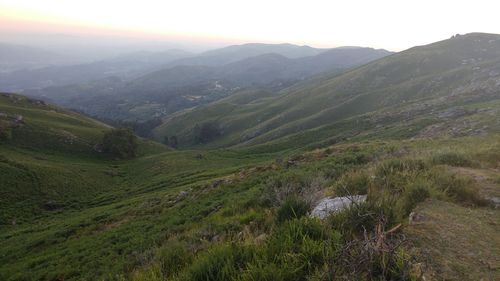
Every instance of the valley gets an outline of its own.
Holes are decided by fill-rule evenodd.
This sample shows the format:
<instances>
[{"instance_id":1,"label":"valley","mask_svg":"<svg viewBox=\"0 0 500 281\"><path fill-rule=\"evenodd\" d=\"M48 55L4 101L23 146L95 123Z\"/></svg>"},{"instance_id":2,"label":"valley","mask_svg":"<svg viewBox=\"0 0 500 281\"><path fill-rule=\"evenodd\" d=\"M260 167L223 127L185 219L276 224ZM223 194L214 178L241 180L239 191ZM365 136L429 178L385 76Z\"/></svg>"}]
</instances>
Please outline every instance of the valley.
<instances>
[{"instance_id":1,"label":"valley","mask_svg":"<svg viewBox=\"0 0 500 281\"><path fill-rule=\"evenodd\" d=\"M142 76L106 78L98 71L93 73L103 79L0 95L0 280L419 280L500 280L499 259L494 255L500 251L498 206L500 181L500 34L471 33L392 54L383 50L356 47L325 50L293 45L248 44L222 48L196 56L177 58ZM152 121L141 138L120 130L132 140L134 151L128 158L105 149L106 139L122 125ZM364 198L320 218L310 215L321 199L334 198ZM115 135L115 150L124 147L123 135Z\"/></svg>"}]
</instances>

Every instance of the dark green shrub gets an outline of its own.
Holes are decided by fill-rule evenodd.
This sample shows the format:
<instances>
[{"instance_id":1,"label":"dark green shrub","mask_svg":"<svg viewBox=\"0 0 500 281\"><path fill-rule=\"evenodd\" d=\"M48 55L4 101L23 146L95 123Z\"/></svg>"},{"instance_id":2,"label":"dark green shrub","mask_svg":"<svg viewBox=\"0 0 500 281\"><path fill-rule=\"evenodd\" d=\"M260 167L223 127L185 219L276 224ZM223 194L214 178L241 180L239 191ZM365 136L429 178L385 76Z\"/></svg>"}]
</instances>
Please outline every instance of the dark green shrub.
<instances>
[{"instance_id":1,"label":"dark green shrub","mask_svg":"<svg viewBox=\"0 0 500 281\"><path fill-rule=\"evenodd\" d=\"M377 224L384 219L384 223L390 226L396 222L394 207L394 201L390 198L380 198L377 203L371 202L366 202L358 204L354 204L349 208L343 211L329 217L329 222L332 227L342 233L347 239L361 235L365 230L374 229Z\"/></svg>"},{"instance_id":2,"label":"dark green shrub","mask_svg":"<svg viewBox=\"0 0 500 281\"><path fill-rule=\"evenodd\" d=\"M205 122L200 125L198 124L197 123L193 129L194 141L196 143L207 143L215 139L220 136L221 136L221 132L217 123L213 122Z\"/></svg>"},{"instance_id":3,"label":"dark green shrub","mask_svg":"<svg viewBox=\"0 0 500 281\"><path fill-rule=\"evenodd\" d=\"M348 173L343 176L336 182L334 187L335 189L335 195L339 196L358 195L367 194L368 190L368 186L370 185L370 181L369 177L366 173L357 171L353 171Z\"/></svg>"},{"instance_id":4,"label":"dark green shrub","mask_svg":"<svg viewBox=\"0 0 500 281\"><path fill-rule=\"evenodd\" d=\"M178 145L178 138L175 136L171 136L168 140L168 145L174 148L176 148Z\"/></svg>"},{"instance_id":5,"label":"dark green shrub","mask_svg":"<svg viewBox=\"0 0 500 281\"><path fill-rule=\"evenodd\" d=\"M11 139L12 135L10 126L8 122L6 121L0 120L0 141L4 141L10 139Z\"/></svg>"},{"instance_id":6,"label":"dark green shrub","mask_svg":"<svg viewBox=\"0 0 500 281\"><path fill-rule=\"evenodd\" d=\"M310 206L307 202L296 197L291 197L284 201L282 206L278 209L277 214L277 222L281 223L287 220L299 218L306 215L309 212Z\"/></svg>"},{"instance_id":7,"label":"dark green shrub","mask_svg":"<svg viewBox=\"0 0 500 281\"><path fill-rule=\"evenodd\" d=\"M196 281L216 281L235 280L245 268L247 263L253 259L254 255L252 248L240 245L232 244L228 245L217 246L200 255L188 269L185 280Z\"/></svg>"},{"instance_id":8,"label":"dark green shrub","mask_svg":"<svg viewBox=\"0 0 500 281\"><path fill-rule=\"evenodd\" d=\"M181 269L191 261L192 257L192 253L187 249L188 245L185 244L178 241L171 241L159 249L157 253L156 258L160 266L161 272L164 277L169 277L180 271Z\"/></svg>"},{"instance_id":9,"label":"dark green shrub","mask_svg":"<svg viewBox=\"0 0 500 281\"><path fill-rule=\"evenodd\" d=\"M443 192L451 199L456 202L471 205L477 205L482 206L488 203L480 196L478 191L475 185L473 180L467 177L439 170L434 172L434 180L438 189Z\"/></svg>"},{"instance_id":10,"label":"dark green shrub","mask_svg":"<svg viewBox=\"0 0 500 281\"><path fill-rule=\"evenodd\" d=\"M418 203L422 202L426 199L430 197L429 187L430 183L423 181L418 181L409 185L405 190L398 201L397 206L398 204L398 213L400 217L404 217L408 216Z\"/></svg>"},{"instance_id":11,"label":"dark green shrub","mask_svg":"<svg viewBox=\"0 0 500 281\"><path fill-rule=\"evenodd\" d=\"M266 264L275 263L280 270L277 276L281 276L286 280L303 280L320 266L324 265L328 259L332 259L341 242L341 237L339 233L333 230L327 228L318 220L304 217L300 219L296 219L287 221L274 231L272 236L266 245L264 261L261 262ZM268 271L275 266L264 268L260 267L260 270Z\"/></svg>"},{"instance_id":12,"label":"dark green shrub","mask_svg":"<svg viewBox=\"0 0 500 281\"><path fill-rule=\"evenodd\" d=\"M447 165L459 167L470 167L474 165L473 161L466 156L462 154L451 152L447 152L449 153L443 153L433 156L432 161L435 164Z\"/></svg>"},{"instance_id":13,"label":"dark green shrub","mask_svg":"<svg viewBox=\"0 0 500 281\"><path fill-rule=\"evenodd\" d=\"M376 176L381 177L403 172L419 172L424 171L428 168L428 164L424 161L419 159L392 159L384 162L379 165L376 170Z\"/></svg>"},{"instance_id":14,"label":"dark green shrub","mask_svg":"<svg viewBox=\"0 0 500 281\"><path fill-rule=\"evenodd\" d=\"M137 137L133 133L130 129L112 129L104 134L101 144L102 151L111 155L117 158L121 158L123 159L135 157L137 153L138 145Z\"/></svg>"},{"instance_id":15,"label":"dark green shrub","mask_svg":"<svg viewBox=\"0 0 500 281\"><path fill-rule=\"evenodd\" d=\"M385 161L378 165L375 171L375 187L379 189L385 189L396 194L398 194L402 192L405 185L419 176L428 171L429 165L422 160L414 159L390 159L392 160Z\"/></svg>"}]
</instances>

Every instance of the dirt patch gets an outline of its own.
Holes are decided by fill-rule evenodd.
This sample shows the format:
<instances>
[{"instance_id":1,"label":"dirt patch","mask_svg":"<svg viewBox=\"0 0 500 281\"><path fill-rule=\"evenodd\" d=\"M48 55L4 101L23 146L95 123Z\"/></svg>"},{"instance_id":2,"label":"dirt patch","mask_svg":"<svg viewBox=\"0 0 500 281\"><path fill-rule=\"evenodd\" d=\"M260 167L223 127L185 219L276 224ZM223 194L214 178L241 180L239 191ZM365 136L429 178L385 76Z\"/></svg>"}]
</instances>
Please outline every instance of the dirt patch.
<instances>
[{"instance_id":1,"label":"dirt patch","mask_svg":"<svg viewBox=\"0 0 500 281\"><path fill-rule=\"evenodd\" d=\"M469 208L448 202L433 200L428 200L417 207L414 211L414 215L418 215L419 220L413 220L410 225L404 230L417 253L419 267L424 268L421 272L425 280L481 280L488 281L500 280L500 209L488 207L476 208ZM492 177L496 172L492 170L486 170L466 168L452 168L455 172L469 176L475 180L483 196L492 198L500 193L500 185L495 182Z\"/></svg>"}]
</instances>

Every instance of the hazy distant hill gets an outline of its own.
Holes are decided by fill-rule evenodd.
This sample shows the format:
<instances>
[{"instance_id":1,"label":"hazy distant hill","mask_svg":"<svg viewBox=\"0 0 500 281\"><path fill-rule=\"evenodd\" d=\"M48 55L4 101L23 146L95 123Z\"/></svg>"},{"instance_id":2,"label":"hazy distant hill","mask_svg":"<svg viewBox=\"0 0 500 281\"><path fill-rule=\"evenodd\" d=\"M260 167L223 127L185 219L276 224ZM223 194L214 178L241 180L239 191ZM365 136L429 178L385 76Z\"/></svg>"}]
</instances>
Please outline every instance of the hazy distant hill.
<instances>
[{"instance_id":1,"label":"hazy distant hill","mask_svg":"<svg viewBox=\"0 0 500 281\"><path fill-rule=\"evenodd\" d=\"M9 73L0 74L0 82L3 91L16 91L33 88L41 88L51 86L59 86L77 83L82 83L111 76L116 76L124 79L138 76L158 69L163 65L180 58L190 56L193 54L180 50L170 50L162 52L137 52L126 55L122 55L114 58L83 64L59 66L55 65L48 67L33 69L24 69Z\"/></svg>"},{"instance_id":2,"label":"hazy distant hill","mask_svg":"<svg viewBox=\"0 0 500 281\"><path fill-rule=\"evenodd\" d=\"M202 65L178 65L150 73L129 81L117 82L119 79L109 79L82 84L59 87L51 87L34 91L25 91L26 94L42 97L60 105L73 108L103 118L112 119L145 120L171 113L180 109L210 102L232 94L244 88L256 88L278 90L289 86L296 82L324 72L337 72L389 55L389 51L366 48L350 48L323 52L318 55L292 59L279 54L269 53L218 66ZM283 45L291 49L291 45Z\"/></svg>"},{"instance_id":3,"label":"hazy distant hill","mask_svg":"<svg viewBox=\"0 0 500 281\"><path fill-rule=\"evenodd\" d=\"M290 58L296 58L316 55L327 50L289 44L263 44L253 43L249 44L230 46L205 52L197 55L185 51L174 49L161 52L148 52L144 51L121 55L115 58L111 58L88 63L81 63L75 64L79 60L71 60L69 56L50 52L37 48L4 44L0 45L0 90L7 91L15 91L52 86L61 86L78 83L82 83L111 76L116 76L126 80L156 70L182 65L218 66L234 62L251 57L269 53L275 53ZM1 73L2 68L5 72L16 71L12 73ZM73 64L61 66L63 62L67 64Z\"/></svg>"},{"instance_id":4,"label":"hazy distant hill","mask_svg":"<svg viewBox=\"0 0 500 281\"><path fill-rule=\"evenodd\" d=\"M265 54L272 53L278 54L288 58L297 58L317 55L329 49L320 49L307 46L301 46L290 44L275 44L249 43L249 44L235 45L209 51L202 53L195 57L182 59L173 62L169 65L198 65L217 66L239 61L246 58L253 57Z\"/></svg>"},{"instance_id":5,"label":"hazy distant hill","mask_svg":"<svg viewBox=\"0 0 500 281\"><path fill-rule=\"evenodd\" d=\"M45 49L27 46L2 43L0 43L0 73L27 68L29 69L34 68L38 68L50 65L66 64L77 61L76 60L64 55L58 54Z\"/></svg>"},{"instance_id":6,"label":"hazy distant hill","mask_svg":"<svg viewBox=\"0 0 500 281\"><path fill-rule=\"evenodd\" d=\"M215 146L246 145L266 143L271 141L286 142L298 146L308 143L346 138L361 133L382 134L389 123L393 124L401 134L415 136L429 134L474 134L482 132L487 122L478 121L489 115L469 116L474 112L460 107L467 106L474 108L475 103L494 101L500 99L500 36L489 34L468 34L425 46L417 47L384 58L337 76L326 77L304 82L276 94L262 98L251 99L248 103L240 104L233 101L238 95L164 119L165 123L155 130L158 140L165 135L175 135L187 146L193 145L195 126L206 122L217 123L222 136L207 145ZM445 118L446 114L463 117L457 124ZM489 129L500 124L495 123Z\"/></svg>"}]
</instances>

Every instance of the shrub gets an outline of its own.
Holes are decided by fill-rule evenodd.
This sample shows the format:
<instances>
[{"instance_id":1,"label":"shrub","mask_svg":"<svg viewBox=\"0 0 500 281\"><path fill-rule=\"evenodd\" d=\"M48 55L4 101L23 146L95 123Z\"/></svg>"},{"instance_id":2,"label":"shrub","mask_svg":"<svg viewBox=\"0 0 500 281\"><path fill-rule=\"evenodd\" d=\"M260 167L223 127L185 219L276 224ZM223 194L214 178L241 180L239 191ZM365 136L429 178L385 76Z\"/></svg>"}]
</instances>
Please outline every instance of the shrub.
<instances>
[{"instance_id":1,"label":"shrub","mask_svg":"<svg viewBox=\"0 0 500 281\"><path fill-rule=\"evenodd\" d=\"M391 159L380 164L376 167L375 174L375 186L380 189L386 189L389 191L397 194L402 192L404 187L409 181L413 180L429 170L429 165L422 160L414 159Z\"/></svg>"},{"instance_id":2,"label":"shrub","mask_svg":"<svg viewBox=\"0 0 500 281\"><path fill-rule=\"evenodd\" d=\"M287 220L298 218L305 216L309 212L310 206L307 202L296 197L289 197L278 210L277 215L277 222L281 223Z\"/></svg>"},{"instance_id":3,"label":"shrub","mask_svg":"<svg viewBox=\"0 0 500 281\"><path fill-rule=\"evenodd\" d=\"M196 124L193 130L194 139L195 143L207 143L215 139L220 136L221 136L221 132L217 123L213 122L206 122L200 125Z\"/></svg>"},{"instance_id":4,"label":"shrub","mask_svg":"<svg viewBox=\"0 0 500 281\"><path fill-rule=\"evenodd\" d=\"M382 163L377 167L376 174L378 177L382 177L391 175L396 173L409 172L420 172L425 170L429 167L423 160L417 159L392 159Z\"/></svg>"},{"instance_id":5,"label":"shrub","mask_svg":"<svg viewBox=\"0 0 500 281\"><path fill-rule=\"evenodd\" d=\"M441 153L434 156L433 155L432 161L434 164L438 164L454 166L461 167L469 167L473 166L473 161L469 158L466 156L462 154L452 152L449 152L445 153Z\"/></svg>"},{"instance_id":6,"label":"shrub","mask_svg":"<svg viewBox=\"0 0 500 281\"><path fill-rule=\"evenodd\" d=\"M260 264L275 264L276 266L265 267L260 266L257 276L266 271L276 268L280 269L278 276L282 276L284 280L305 280L308 275L312 273L320 266L324 265L326 261L334 257L336 251L340 244L341 238L339 233L326 228L319 220L303 217L304 218L289 220L282 224L273 234L266 245L264 257Z\"/></svg>"},{"instance_id":7,"label":"shrub","mask_svg":"<svg viewBox=\"0 0 500 281\"><path fill-rule=\"evenodd\" d=\"M170 146L174 148L176 148L178 145L178 140L177 136L171 136L169 139L168 143L169 145Z\"/></svg>"},{"instance_id":8,"label":"shrub","mask_svg":"<svg viewBox=\"0 0 500 281\"><path fill-rule=\"evenodd\" d=\"M351 205L351 207L329 217L329 224L335 229L339 231L348 239L361 235L364 231L375 228L375 227L382 219L386 225L391 226L396 222L394 209L394 203L392 199L381 198L377 203L373 202L367 202Z\"/></svg>"},{"instance_id":9,"label":"shrub","mask_svg":"<svg viewBox=\"0 0 500 281\"><path fill-rule=\"evenodd\" d=\"M430 183L426 181L421 180L411 184L407 187L406 187L397 204L398 208L398 213L400 217L404 217L408 216L418 203L422 202L426 199L430 197L430 193L429 189Z\"/></svg>"},{"instance_id":10,"label":"shrub","mask_svg":"<svg viewBox=\"0 0 500 281\"><path fill-rule=\"evenodd\" d=\"M249 247L233 244L217 246L200 255L189 268L187 273L183 279L193 281L217 281L234 280L239 275L246 265L254 257L254 251Z\"/></svg>"},{"instance_id":11,"label":"shrub","mask_svg":"<svg viewBox=\"0 0 500 281\"><path fill-rule=\"evenodd\" d=\"M0 141L4 141L10 139L12 135L10 126L8 122L6 121L0 120Z\"/></svg>"},{"instance_id":12,"label":"shrub","mask_svg":"<svg viewBox=\"0 0 500 281\"><path fill-rule=\"evenodd\" d=\"M158 250L156 257L157 261L160 266L161 272L164 277L170 277L178 272L186 265L190 262L192 258L192 254L188 251L187 246L183 243L173 240L175 241L171 241L164 246Z\"/></svg>"},{"instance_id":13,"label":"shrub","mask_svg":"<svg viewBox=\"0 0 500 281\"><path fill-rule=\"evenodd\" d=\"M101 145L103 152L108 153L113 156L122 159L135 157L137 153L138 145L137 138L130 129L114 129L105 133L102 140Z\"/></svg>"},{"instance_id":14,"label":"shrub","mask_svg":"<svg viewBox=\"0 0 500 281\"><path fill-rule=\"evenodd\" d=\"M433 177L435 182L438 189L451 199L456 202L471 205L477 205L482 206L488 204L485 200L481 198L473 180L467 177L460 175L455 174L447 172L440 169L433 172Z\"/></svg>"},{"instance_id":15,"label":"shrub","mask_svg":"<svg viewBox=\"0 0 500 281\"><path fill-rule=\"evenodd\" d=\"M326 182L325 178L317 174L317 172L313 173L294 169L276 175L269 178L266 183L266 189L264 190L263 199L272 205L277 206L281 206L285 201L291 197L298 197L303 198L303 200L307 202L314 201L314 195L316 195L318 190L322 189L325 186Z\"/></svg>"},{"instance_id":16,"label":"shrub","mask_svg":"<svg viewBox=\"0 0 500 281\"><path fill-rule=\"evenodd\" d=\"M334 189L335 187L335 194L338 196L359 195L363 194L367 194L368 188L370 181L369 176L365 173L361 171L353 171L343 175L336 183Z\"/></svg>"},{"instance_id":17,"label":"shrub","mask_svg":"<svg viewBox=\"0 0 500 281\"><path fill-rule=\"evenodd\" d=\"M342 276L342 280L416 280L410 276L411 255L407 253L402 246L402 238L396 233L388 233L385 231L394 231L385 228L383 224L378 224L374 230L367 230L367 234L359 239L355 239L346 243L340 250L338 255L330 263L328 276L334 276L332 279L325 278L321 280L337 280L336 276Z\"/></svg>"}]
</instances>

